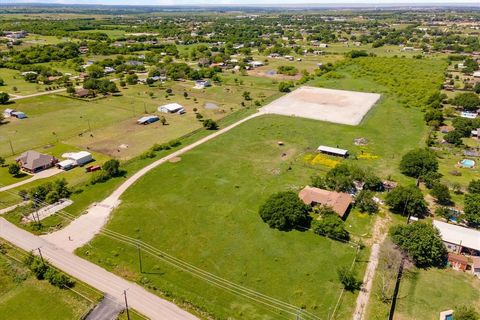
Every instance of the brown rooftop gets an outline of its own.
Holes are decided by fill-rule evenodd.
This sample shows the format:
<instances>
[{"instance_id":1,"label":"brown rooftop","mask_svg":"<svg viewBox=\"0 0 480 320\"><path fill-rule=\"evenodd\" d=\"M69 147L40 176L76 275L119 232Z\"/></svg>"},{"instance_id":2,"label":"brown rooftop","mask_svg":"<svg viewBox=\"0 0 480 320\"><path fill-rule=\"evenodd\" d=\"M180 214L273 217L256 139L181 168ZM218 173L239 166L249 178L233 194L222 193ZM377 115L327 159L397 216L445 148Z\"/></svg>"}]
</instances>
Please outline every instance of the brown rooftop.
<instances>
[{"instance_id":1,"label":"brown rooftop","mask_svg":"<svg viewBox=\"0 0 480 320\"><path fill-rule=\"evenodd\" d=\"M301 190L299 194L299 198L307 205L318 205L316 204L330 206L342 219L347 212L353 200L349 194L326 190L308 186Z\"/></svg>"},{"instance_id":2,"label":"brown rooftop","mask_svg":"<svg viewBox=\"0 0 480 320\"><path fill-rule=\"evenodd\" d=\"M473 261L469 258L469 257L455 253L450 252L449 254L448 252L448 260L453 262L460 263L466 265L467 265Z\"/></svg>"}]
</instances>

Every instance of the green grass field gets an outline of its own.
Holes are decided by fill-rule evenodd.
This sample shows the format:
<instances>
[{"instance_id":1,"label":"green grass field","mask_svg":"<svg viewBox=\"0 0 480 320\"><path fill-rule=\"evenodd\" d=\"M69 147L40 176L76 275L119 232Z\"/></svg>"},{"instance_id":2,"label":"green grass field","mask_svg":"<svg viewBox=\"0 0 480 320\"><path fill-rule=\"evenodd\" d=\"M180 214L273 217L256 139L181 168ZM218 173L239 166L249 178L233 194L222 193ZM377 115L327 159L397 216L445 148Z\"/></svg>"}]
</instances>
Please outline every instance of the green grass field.
<instances>
[{"instance_id":1,"label":"green grass field","mask_svg":"<svg viewBox=\"0 0 480 320\"><path fill-rule=\"evenodd\" d=\"M361 77L353 74L360 74L359 65L352 63L338 71L344 76L339 79L323 78L312 83L318 86L383 93L382 99L359 126L347 126L304 119L278 116L264 116L246 123L182 156L181 162L165 164L145 176L123 196L121 204L107 228L140 239L194 265L235 282L296 305L320 316L332 311L340 292L336 271L339 266L351 264L354 254L352 247L314 235L309 232L293 232L285 233L270 229L258 217L258 207L270 193L283 190L297 190L309 182L309 177L316 172L324 172L329 168L307 164L303 158L320 144L338 145L358 155L362 150L378 157L370 160L347 160L363 166L373 167L379 175L403 180L397 169L402 154L411 148L422 145L426 131L420 110L413 108L405 108L400 101L408 99L390 83L384 84L378 80L379 74ZM138 274L136 250L101 236L77 253L105 267L130 279L135 280L167 296L187 301L220 318L229 316L236 319L269 319L277 317L274 313L250 301L228 294L159 261L144 257L144 274ZM430 72L442 73L442 64L420 61L409 64L405 61L406 66L419 72L421 77L430 78ZM353 234L368 234L372 220L366 220L354 212L347 222ZM351 318L355 295L349 294L343 299L337 315L339 319ZM353 138L366 137L370 142L367 149L353 146ZM360 276L365 266L365 257L356 268ZM283 141L285 145L279 148L276 141ZM368 254L368 247L363 256Z\"/></svg>"},{"instance_id":2,"label":"green grass field","mask_svg":"<svg viewBox=\"0 0 480 320\"><path fill-rule=\"evenodd\" d=\"M20 263L6 255L2 254L0 257L0 314L3 319L20 320L28 319L63 320L78 319L82 316L89 310L93 303L71 291L57 288L45 281L39 281ZM90 292L90 297L96 299L97 293Z\"/></svg>"}]
</instances>

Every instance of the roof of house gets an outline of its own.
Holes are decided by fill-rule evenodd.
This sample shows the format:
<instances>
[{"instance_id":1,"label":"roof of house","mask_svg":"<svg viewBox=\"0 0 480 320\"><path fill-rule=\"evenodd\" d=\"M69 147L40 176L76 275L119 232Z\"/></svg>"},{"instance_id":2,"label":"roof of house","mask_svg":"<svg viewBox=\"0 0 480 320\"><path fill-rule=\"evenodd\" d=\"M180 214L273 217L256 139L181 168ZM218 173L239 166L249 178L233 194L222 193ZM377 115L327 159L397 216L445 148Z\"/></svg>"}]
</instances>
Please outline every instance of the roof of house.
<instances>
[{"instance_id":1,"label":"roof of house","mask_svg":"<svg viewBox=\"0 0 480 320\"><path fill-rule=\"evenodd\" d=\"M306 204L311 205L312 203L330 206L339 216L343 218L353 200L349 194L326 190L308 186L301 190L299 194L299 198Z\"/></svg>"},{"instance_id":2,"label":"roof of house","mask_svg":"<svg viewBox=\"0 0 480 320\"><path fill-rule=\"evenodd\" d=\"M449 254L448 252L448 261L451 261L467 265L472 261L469 257L459 254L450 252Z\"/></svg>"},{"instance_id":3,"label":"roof of house","mask_svg":"<svg viewBox=\"0 0 480 320\"><path fill-rule=\"evenodd\" d=\"M434 220L433 223L435 227L439 230L443 241L462 246L468 248L480 251L480 232L473 229L462 227L456 225L443 222L442 221Z\"/></svg>"},{"instance_id":4,"label":"roof of house","mask_svg":"<svg viewBox=\"0 0 480 320\"><path fill-rule=\"evenodd\" d=\"M184 108L183 107L183 106L177 103L168 103L170 104L163 105L159 107L158 108L159 112L161 109L165 109L171 112L173 112L177 111Z\"/></svg>"},{"instance_id":5,"label":"roof of house","mask_svg":"<svg viewBox=\"0 0 480 320\"><path fill-rule=\"evenodd\" d=\"M29 170L33 170L49 165L53 162L55 158L53 156L49 155L42 154L36 151L31 150L25 152L19 157L16 160L20 162L23 168L25 168Z\"/></svg>"},{"instance_id":6,"label":"roof of house","mask_svg":"<svg viewBox=\"0 0 480 320\"><path fill-rule=\"evenodd\" d=\"M80 96L84 96L88 95L90 91L87 89L81 88L83 89L77 89L75 93L76 95Z\"/></svg>"},{"instance_id":7,"label":"roof of house","mask_svg":"<svg viewBox=\"0 0 480 320\"><path fill-rule=\"evenodd\" d=\"M337 154L344 156L348 154L348 150L338 148L330 147L322 145L318 147L317 150L318 151L330 153Z\"/></svg>"}]
</instances>

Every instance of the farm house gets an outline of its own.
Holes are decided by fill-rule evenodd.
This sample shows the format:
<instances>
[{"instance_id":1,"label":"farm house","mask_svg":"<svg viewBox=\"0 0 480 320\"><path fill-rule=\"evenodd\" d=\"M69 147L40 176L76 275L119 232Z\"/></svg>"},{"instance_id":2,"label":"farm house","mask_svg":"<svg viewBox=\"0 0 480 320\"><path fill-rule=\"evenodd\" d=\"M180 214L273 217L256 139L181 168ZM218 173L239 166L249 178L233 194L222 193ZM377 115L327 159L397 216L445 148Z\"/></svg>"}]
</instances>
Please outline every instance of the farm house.
<instances>
[{"instance_id":1,"label":"farm house","mask_svg":"<svg viewBox=\"0 0 480 320\"><path fill-rule=\"evenodd\" d=\"M330 207L338 214L340 218L344 219L349 210L353 200L350 194L331 191L326 190L308 186L307 186L299 192L299 197L305 204L314 206L317 205L325 205Z\"/></svg>"},{"instance_id":2,"label":"farm house","mask_svg":"<svg viewBox=\"0 0 480 320\"><path fill-rule=\"evenodd\" d=\"M42 154L36 151L31 150L25 152L19 157L16 160L23 170L30 173L35 173L48 168L52 167L57 161L55 157L48 155Z\"/></svg>"}]
</instances>

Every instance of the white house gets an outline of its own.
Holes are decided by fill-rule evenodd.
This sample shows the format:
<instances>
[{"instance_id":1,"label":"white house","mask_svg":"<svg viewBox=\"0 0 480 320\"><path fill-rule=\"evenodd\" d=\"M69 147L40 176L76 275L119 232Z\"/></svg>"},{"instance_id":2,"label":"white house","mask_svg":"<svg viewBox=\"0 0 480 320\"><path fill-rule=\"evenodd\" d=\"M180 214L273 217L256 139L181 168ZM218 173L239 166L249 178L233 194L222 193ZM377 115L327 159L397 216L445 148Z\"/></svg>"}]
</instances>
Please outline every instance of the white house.
<instances>
[{"instance_id":1,"label":"white house","mask_svg":"<svg viewBox=\"0 0 480 320\"><path fill-rule=\"evenodd\" d=\"M171 103L169 104L168 104L158 107L157 111L164 113L178 113L180 114L185 113L184 107L181 105L177 103Z\"/></svg>"},{"instance_id":2,"label":"white house","mask_svg":"<svg viewBox=\"0 0 480 320\"><path fill-rule=\"evenodd\" d=\"M473 77L478 78L480 78L480 70L477 70L479 71L475 71L473 74Z\"/></svg>"}]
</instances>

